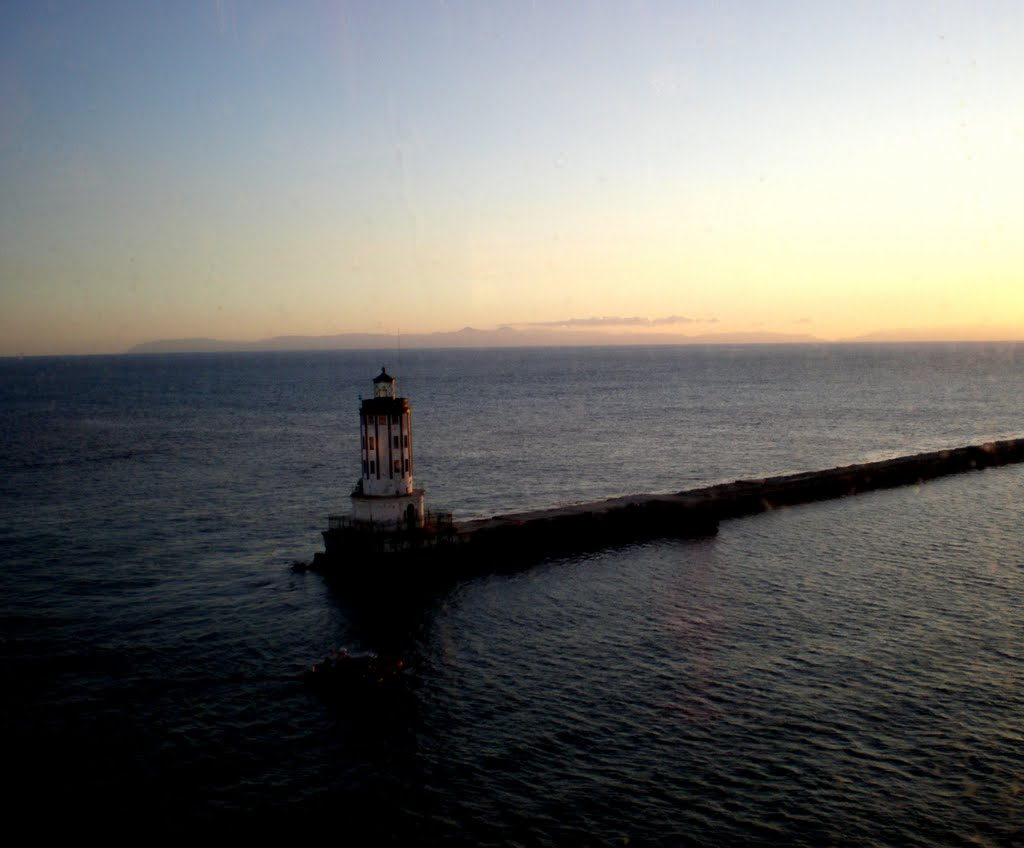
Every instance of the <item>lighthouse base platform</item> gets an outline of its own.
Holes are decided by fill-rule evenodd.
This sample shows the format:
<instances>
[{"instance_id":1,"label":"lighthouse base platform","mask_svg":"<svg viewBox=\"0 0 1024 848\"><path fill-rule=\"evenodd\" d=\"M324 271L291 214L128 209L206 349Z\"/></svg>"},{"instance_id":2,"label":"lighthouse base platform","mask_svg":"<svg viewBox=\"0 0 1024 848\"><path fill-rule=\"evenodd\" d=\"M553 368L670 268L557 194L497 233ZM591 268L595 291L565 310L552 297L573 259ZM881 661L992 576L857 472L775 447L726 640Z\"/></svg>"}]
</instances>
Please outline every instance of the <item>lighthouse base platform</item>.
<instances>
[{"instance_id":1,"label":"lighthouse base platform","mask_svg":"<svg viewBox=\"0 0 1024 848\"><path fill-rule=\"evenodd\" d=\"M328 529L322 532L325 550L314 557L313 568L325 573L340 574L361 579L374 571L381 562L415 561L420 562L429 557L453 555L459 543L451 512L420 511L418 522L409 520L402 523L380 522L361 520L355 514L328 516Z\"/></svg>"},{"instance_id":2,"label":"lighthouse base platform","mask_svg":"<svg viewBox=\"0 0 1024 848\"><path fill-rule=\"evenodd\" d=\"M351 496L352 508L351 519L355 524L411 528L423 526L425 518L423 489L415 489L406 494L387 496L370 496L361 494L358 490Z\"/></svg>"}]
</instances>

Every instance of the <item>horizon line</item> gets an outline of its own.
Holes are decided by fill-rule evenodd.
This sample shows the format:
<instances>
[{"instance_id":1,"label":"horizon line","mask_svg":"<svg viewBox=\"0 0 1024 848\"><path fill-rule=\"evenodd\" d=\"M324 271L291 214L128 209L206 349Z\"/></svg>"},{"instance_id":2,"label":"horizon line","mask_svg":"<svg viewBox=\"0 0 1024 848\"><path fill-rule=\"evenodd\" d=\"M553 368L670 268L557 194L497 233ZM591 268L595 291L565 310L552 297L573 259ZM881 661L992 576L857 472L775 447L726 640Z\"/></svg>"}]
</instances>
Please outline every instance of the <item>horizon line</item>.
<instances>
[{"instance_id":1,"label":"horizon line","mask_svg":"<svg viewBox=\"0 0 1024 848\"><path fill-rule=\"evenodd\" d=\"M842 339L813 338L798 340L727 340L622 342L602 343L598 341L507 344L411 346L403 348L406 352L444 350L510 350L560 348L628 348L651 347L769 347L824 346L876 346L889 345L914 346L955 345L1007 345L1024 344L1024 338L900 338L884 339L859 337ZM0 354L2 360L62 358L244 354L277 353L378 353L386 349L381 347L248 347L271 339L248 342L234 342L211 339L202 341L218 342L229 346L222 349L135 349L152 345L196 341L201 339L174 339L143 343L126 350L85 353L38 353ZM289 336L276 338L324 338L316 336ZM373 335L360 333L338 335ZM230 348L235 344L245 347Z\"/></svg>"}]
</instances>

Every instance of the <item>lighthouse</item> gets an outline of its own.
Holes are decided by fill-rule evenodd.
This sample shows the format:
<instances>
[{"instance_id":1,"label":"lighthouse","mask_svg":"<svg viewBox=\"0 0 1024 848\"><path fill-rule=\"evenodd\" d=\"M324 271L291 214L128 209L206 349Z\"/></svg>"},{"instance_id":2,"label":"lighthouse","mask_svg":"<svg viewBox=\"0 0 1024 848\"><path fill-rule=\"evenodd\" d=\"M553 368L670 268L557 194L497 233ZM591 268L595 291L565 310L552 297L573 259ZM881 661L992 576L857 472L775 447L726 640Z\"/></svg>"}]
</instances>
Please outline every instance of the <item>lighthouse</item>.
<instances>
[{"instance_id":1,"label":"lighthouse","mask_svg":"<svg viewBox=\"0 0 1024 848\"><path fill-rule=\"evenodd\" d=\"M424 491L413 487L413 449L410 405L405 397L396 397L395 379L383 366L380 373L373 381L373 397L362 400L360 408L360 431L361 475L351 496L353 521L358 524L413 528L422 528L424 521Z\"/></svg>"}]
</instances>

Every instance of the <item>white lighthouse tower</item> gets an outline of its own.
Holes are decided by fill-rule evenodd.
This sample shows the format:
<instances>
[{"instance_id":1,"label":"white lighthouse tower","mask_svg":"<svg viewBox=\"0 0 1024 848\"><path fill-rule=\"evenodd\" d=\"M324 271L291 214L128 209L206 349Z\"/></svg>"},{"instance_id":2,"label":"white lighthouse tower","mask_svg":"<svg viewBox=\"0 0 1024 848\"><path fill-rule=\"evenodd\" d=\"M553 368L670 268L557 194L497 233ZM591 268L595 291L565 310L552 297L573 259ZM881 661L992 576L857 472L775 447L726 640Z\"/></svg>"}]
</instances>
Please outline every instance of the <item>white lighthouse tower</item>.
<instances>
[{"instance_id":1,"label":"white lighthouse tower","mask_svg":"<svg viewBox=\"0 0 1024 848\"><path fill-rule=\"evenodd\" d=\"M424 492L413 485L413 454L410 404L406 398L396 396L394 378L382 367L381 373L373 379L374 397L362 401L360 411L361 476L352 495L352 517L355 523L414 528L422 527L424 522Z\"/></svg>"}]
</instances>

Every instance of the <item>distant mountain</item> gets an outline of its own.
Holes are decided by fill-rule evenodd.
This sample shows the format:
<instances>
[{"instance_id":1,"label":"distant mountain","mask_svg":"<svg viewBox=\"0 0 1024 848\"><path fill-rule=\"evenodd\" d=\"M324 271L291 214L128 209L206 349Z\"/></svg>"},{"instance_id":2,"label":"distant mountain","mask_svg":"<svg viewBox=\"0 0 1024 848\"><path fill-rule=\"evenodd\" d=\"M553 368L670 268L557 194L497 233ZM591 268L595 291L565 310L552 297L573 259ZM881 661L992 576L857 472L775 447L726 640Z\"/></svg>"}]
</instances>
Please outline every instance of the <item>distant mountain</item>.
<instances>
[{"instance_id":1,"label":"distant mountain","mask_svg":"<svg viewBox=\"0 0 1024 848\"><path fill-rule=\"evenodd\" d=\"M1009 325L948 325L936 327L904 328L881 330L851 338L846 341L852 342L951 342L974 341L1009 341L1024 340L1024 327Z\"/></svg>"},{"instance_id":2,"label":"distant mountain","mask_svg":"<svg viewBox=\"0 0 1024 848\"><path fill-rule=\"evenodd\" d=\"M248 342L237 342L225 341L209 338L191 338L187 339L161 340L147 342L136 345L129 349L126 353L157 353L180 352L220 352L234 350L248 350L253 349Z\"/></svg>"},{"instance_id":3,"label":"distant mountain","mask_svg":"<svg viewBox=\"0 0 1024 848\"><path fill-rule=\"evenodd\" d=\"M491 330L481 330L469 327L456 331L425 334L402 334L401 345L408 348L470 348L483 347L665 345L690 344L781 344L822 342L810 334L790 334L755 332L698 334L606 332L596 330L520 329L504 326ZM396 336L388 334L350 333L325 336L281 336L255 341L225 341L208 338L196 338L150 341L132 347L127 353L142 354L189 352L289 351L318 350L393 350L396 345Z\"/></svg>"}]
</instances>

